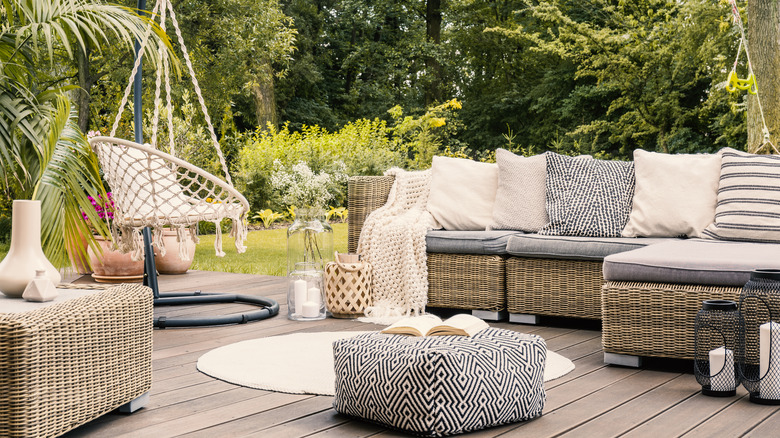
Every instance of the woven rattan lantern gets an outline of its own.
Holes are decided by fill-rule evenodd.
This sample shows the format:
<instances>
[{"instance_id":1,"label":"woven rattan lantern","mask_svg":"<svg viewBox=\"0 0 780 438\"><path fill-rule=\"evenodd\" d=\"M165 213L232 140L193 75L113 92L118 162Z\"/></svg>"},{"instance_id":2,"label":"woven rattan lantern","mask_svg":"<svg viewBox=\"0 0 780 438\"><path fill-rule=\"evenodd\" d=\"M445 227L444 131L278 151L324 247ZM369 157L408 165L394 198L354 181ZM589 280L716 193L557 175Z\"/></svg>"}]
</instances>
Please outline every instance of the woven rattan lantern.
<instances>
[{"instance_id":1,"label":"woven rattan lantern","mask_svg":"<svg viewBox=\"0 0 780 438\"><path fill-rule=\"evenodd\" d=\"M328 263L325 270L325 286L327 301L327 309L334 318L356 318L363 315L367 307L372 305L371 287L372 275L372 268L370 264L360 260L358 254L340 254L336 253L334 262Z\"/></svg>"},{"instance_id":2,"label":"woven rattan lantern","mask_svg":"<svg viewBox=\"0 0 780 438\"><path fill-rule=\"evenodd\" d=\"M707 300L702 303L701 309L697 314L695 322L695 354L694 369L696 378L702 389L704 395L723 397L736 395L736 388L740 382L740 377L736 359L740 357L742 332L742 320L736 302L725 300Z\"/></svg>"},{"instance_id":3,"label":"woven rattan lantern","mask_svg":"<svg viewBox=\"0 0 780 438\"><path fill-rule=\"evenodd\" d=\"M780 311L780 270L761 269L753 271L740 296L740 310L744 319L744 345L743 356L740 361L743 385L750 394L750 401L762 404L780 404L780 323L778 319Z\"/></svg>"}]
</instances>

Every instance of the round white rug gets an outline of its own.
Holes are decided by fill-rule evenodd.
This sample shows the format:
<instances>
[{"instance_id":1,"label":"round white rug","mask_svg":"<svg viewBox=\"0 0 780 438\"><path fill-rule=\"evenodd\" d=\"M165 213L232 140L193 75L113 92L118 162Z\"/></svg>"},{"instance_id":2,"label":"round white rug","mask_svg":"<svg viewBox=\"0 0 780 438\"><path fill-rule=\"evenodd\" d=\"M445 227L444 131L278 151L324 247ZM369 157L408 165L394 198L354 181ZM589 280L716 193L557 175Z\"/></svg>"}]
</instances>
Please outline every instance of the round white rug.
<instances>
[{"instance_id":1,"label":"round white rug","mask_svg":"<svg viewBox=\"0 0 780 438\"><path fill-rule=\"evenodd\" d=\"M263 338L239 342L215 349L201 356L197 363L198 370L210 376L231 383L252 388L297 394L335 395L335 379L332 343L339 339L355 336L368 332L363 331L346 332L301 333ZM558 378L572 371L575 366L569 359L548 350L544 378L544 382Z\"/></svg>"}]
</instances>

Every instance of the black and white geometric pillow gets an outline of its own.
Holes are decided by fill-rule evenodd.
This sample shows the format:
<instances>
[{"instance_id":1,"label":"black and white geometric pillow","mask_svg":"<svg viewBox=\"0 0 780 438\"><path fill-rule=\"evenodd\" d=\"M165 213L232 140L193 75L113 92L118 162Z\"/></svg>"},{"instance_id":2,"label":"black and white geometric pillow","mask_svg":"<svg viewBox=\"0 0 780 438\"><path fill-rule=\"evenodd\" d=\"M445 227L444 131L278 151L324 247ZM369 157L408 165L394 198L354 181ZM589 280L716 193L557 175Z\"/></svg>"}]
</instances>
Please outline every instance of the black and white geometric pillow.
<instances>
[{"instance_id":1,"label":"black and white geometric pillow","mask_svg":"<svg viewBox=\"0 0 780 438\"><path fill-rule=\"evenodd\" d=\"M550 221L538 234L553 235L599 237L620 237L631 212L635 183L634 162L599 160L565 156L549 152L547 156L546 199L547 211Z\"/></svg>"},{"instance_id":2,"label":"black and white geometric pillow","mask_svg":"<svg viewBox=\"0 0 780 438\"><path fill-rule=\"evenodd\" d=\"M336 377L334 407L338 412L423 436L440 437L533 418L542 415L545 399L543 379L547 345L541 337L490 327L472 337L456 336L419 337L370 333L334 342L334 360Z\"/></svg>"},{"instance_id":3,"label":"black and white geometric pillow","mask_svg":"<svg viewBox=\"0 0 780 438\"><path fill-rule=\"evenodd\" d=\"M722 157L721 170L715 215L715 221L703 231L703 237L716 239L776 243L780 242L780 155L755 155L725 147L721 152Z\"/></svg>"}]
</instances>

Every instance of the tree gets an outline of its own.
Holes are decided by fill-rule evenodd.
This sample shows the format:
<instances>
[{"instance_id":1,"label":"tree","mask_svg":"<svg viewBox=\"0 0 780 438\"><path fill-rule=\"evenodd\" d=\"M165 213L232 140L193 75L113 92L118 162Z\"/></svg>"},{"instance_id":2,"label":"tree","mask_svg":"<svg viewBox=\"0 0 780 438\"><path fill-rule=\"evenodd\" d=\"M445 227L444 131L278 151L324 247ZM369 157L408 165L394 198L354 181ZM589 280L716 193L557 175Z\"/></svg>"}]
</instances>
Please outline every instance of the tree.
<instances>
[{"instance_id":1,"label":"tree","mask_svg":"<svg viewBox=\"0 0 780 438\"><path fill-rule=\"evenodd\" d=\"M96 227L105 234L107 229L99 219L87 196L104 194L96 158L76 124L70 100L65 93L70 87L50 88L40 82L38 73L47 66L54 70L55 50L64 50L71 59L75 56L72 47L76 45L86 52L87 43L93 47L110 42L108 35L113 35L130 50L134 39L143 36L147 21L127 9L103 4L100 0L7 0L0 5L0 13L7 21L0 29L0 178L7 193L14 198L40 200L42 204L42 241L47 257L58 267L68 263L64 242L75 242L78 234L92 235L81 215L84 211ZM152 47L167 43L165 36L155 29Z\"/></svg>"},{"instance_id":2,"label":"tree","mask_svg":"<svg viewBox=\"0 0 780 438\"><path fill-rule=\"evenodd\" d=\"M275 80L284 75L293 53L296 33L292 19L283 13L278 0L207 0L203 2L183 2L178 5L181 9L180 18L185 40L194 54L197 74L202 78L205 96L212 114L226 114L253 117L251 121L241 120L240 124L246 127L274 125L278 123L276 100ZM249 102L249 107L242 111L241 102Z\"/></svg>"},{"instance_id":3,"label":"tree","mask_svg":"<svg viewBox=\"0 0 780 438\"><path fill-rule=\"evenodd\" d=\"M425 17L426 25L426 42L430 48L428 49L430 53L426 54L425 59L425 64L426 72L429 77L426 84L425 91L425 103L426 107L430 107L435 103L441 103L443 98L442 91L443 73L441 64L436 53L438 47L441 43L442 9L442 0L427 0Z\"/></svg>"},{"instance_id":4,"label":"tree","mask_svg":"<svg viewBox=\"0 0 780 438\"><path fill-rule=\"evenodd\" d=\"M747 4L749 24L747 30L747 35L752 65L757 82L759 95L748 95L747 129L747 149L752 152L761 151L767 153L778 153L764 143L763 123L758 100L760 95L761 104L771 140L776 146L780 140L780 2L767 0L751 0Z\"/></svg>"}]
</instances>

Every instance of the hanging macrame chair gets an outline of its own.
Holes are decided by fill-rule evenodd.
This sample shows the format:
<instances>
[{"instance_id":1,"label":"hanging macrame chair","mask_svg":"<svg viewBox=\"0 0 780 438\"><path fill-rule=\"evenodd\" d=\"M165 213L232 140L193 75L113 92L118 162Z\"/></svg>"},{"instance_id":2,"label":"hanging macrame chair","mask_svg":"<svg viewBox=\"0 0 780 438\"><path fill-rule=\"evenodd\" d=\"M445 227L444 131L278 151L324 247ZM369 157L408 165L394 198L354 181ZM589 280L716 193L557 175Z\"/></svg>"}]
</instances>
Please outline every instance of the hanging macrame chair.
<instances>
[{"instance_id":1,"label":"hanging macrame chair","mask_svg":"<svg viewBox=\"0 0 780 438\"><path fill-rule=\"evenodd\" d=\"M121 119L152 30L151 22L137 48L136 61L109 136L92 137L89 141L98 158L106 181L111 188L114 205L114 216L111 226L112 238L122 252L132 252L136 260L145 257L145 283L153 289L156 305L169 305L223 302L236 302L262 306L263 310L248 313L206 318L173 320L162 317L155 319L155 327L195 326L240 323L267 318L278 313L278 305L275 301L253 296L193 293L159 294L152 245L156 245L163 256L167 250L162 238L164 228L177 230L179 256L187 260L186 238L198 242L196 231L198 221L212 221L216 228L215 251L219 257L226 255L222 249L221 222L225 219L232 221L231 236L235 238L235 247L239 254L244 252L247 233L246 217L250 208L246 198L234 188L225 159L215 133L170 0L158 0L150 14L159 20L160 27L164 32L168 13L173 25L196 94L207 125L211 141L219 159L225 180L176 157L171 97L171 62L169 53L163 46L158 50L151 140L147 145L114 137ZM162 83L165 83L165 94L169 153L158 150L158 139Z\"/></svg>"}]
</instances>

